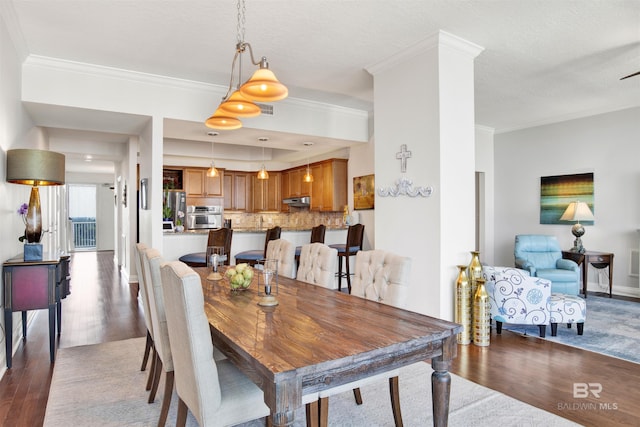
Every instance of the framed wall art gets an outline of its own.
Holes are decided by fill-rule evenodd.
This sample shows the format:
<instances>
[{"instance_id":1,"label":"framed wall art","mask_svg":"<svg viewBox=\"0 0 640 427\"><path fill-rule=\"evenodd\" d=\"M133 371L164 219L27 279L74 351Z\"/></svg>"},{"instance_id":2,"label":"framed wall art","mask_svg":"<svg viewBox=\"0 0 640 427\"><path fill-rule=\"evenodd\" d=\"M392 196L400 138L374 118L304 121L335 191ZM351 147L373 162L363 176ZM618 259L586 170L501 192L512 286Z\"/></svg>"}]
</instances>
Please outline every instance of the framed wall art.
<instances>
[{"instance_id":1,"label":"framed wall art","mask_svg":"<svg viewBox=\"0 0 640 427\"><path fill-rule=\"evenodd\" d=\"M592 212L594 212L594 173L578 174L553 176L541 177L540 198L540 224L562 224L566 225L568 221L560 221L560 218L565 211L570 202L581 201L587 203ZM579 221L585 225L593 225L593 221Z\"/></svg>"},{"instance_id":2,"label":"framed wall art","mask_svg":"<svg viewBox=\"0 0 640 427\"><path fill-rule=\"evenodd\" d=\"M353 190L354 210L363 210L374 209L375 197L375 191L374 174L363 176L353 178Z\"/></svg>"}]
</instances>

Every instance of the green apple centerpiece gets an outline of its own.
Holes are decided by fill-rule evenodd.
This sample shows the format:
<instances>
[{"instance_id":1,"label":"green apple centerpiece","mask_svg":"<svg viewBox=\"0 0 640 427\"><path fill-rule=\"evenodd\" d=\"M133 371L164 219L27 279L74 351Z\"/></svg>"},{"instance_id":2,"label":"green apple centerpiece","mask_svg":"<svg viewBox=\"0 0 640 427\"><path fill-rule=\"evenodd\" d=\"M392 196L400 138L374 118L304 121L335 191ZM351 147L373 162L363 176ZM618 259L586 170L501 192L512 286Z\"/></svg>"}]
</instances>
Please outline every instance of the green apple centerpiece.
<instances>
[{"instance_id":1,"label":"green apple centerpiece","mask_svg":"<svg viewBox=\"0 0 640 427\"><path fill-rule=\"evenodd\" d=\"M227 269L225 275L229 281L231 290L242 290L247 289L250 285L253 278L254 273L252 268L246 263L240 263L235 266L235 268L232 267Z\"/></svg>"}]
</instances>

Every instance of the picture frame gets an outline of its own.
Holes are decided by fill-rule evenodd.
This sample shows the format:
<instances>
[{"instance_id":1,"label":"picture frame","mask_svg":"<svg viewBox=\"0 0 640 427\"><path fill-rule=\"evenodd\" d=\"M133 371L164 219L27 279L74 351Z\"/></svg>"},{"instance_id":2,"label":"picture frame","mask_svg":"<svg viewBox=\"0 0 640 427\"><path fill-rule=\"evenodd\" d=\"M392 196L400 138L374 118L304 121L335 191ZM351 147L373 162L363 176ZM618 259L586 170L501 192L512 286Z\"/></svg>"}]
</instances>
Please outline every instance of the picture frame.
<instances>
[{"instance_id":1,"label":"picture frame","mask_svg":"<svg viewBox=\"0 0 640 427\"><path fill-rule=\"evenodd\" d=\"M541 177L540 182L540 224L561 224L566 225L567 221L560 221L560 218L570 203L576 201L581 201L587 203L592 212L595 212L594 207L594 173L587 173ZM584 225L593 225L594 221L580 221Z\"/></svg>"},{"instance_id":2,"label":"picture frame","mask_svg":"<svg viewBox=\"0 0 640 427\"><path fill-rule=\"evenodd\" d=\"M369 175L361 176L353 178L353 196L354 210L367 210L374 209L375 205L375 186L374 173Z\"/></svg>"}]
</instances>

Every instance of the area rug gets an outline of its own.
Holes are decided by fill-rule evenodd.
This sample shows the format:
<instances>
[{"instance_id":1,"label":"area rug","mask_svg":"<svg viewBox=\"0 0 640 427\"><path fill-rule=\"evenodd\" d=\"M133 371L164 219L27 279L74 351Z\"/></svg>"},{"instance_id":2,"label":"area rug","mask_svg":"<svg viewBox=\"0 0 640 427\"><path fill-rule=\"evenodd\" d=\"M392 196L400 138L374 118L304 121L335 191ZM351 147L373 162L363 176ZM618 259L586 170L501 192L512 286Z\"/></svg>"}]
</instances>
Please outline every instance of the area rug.
<instances>
[{"instance_id":1,"label":"area rug","mask_svg":"<svg viewBox=\"0 0 640 427\"><path fill-rule=\"evenodd\" d=\"M547 327L547 334L545 339L552 341L630 361L640 363L640 316L640 303L589 295L586 300L587 309L583 335L577 335L577 329L574 325L569 329L566 324L558 324L557 337L552 337L550 327ZM538 330L537 326L504 325L504 328L519 333L538 337Z\"/></svg>"},{"instance_id":2,"label":"area rug","mask_svg":"<svg viewBox=\"0 0 640 427\"><path fill-rule=\"evenodd\" d=\"M60 349L57 354L44 423L46 427L63 426L155 426L157 422L163 397L164 375L154 404L147 404L148 393L144 390L147 373L139 370L144 344L143 337L101 344ZM577 424L456 376L452 374L449 426L576 426ZM331 397L329 407L329 426L350 427L394 426L387 381L383 380L361 388L364 404L356 406L352 393L348 392ZM432 371L430 365L421 362L402 369L400 375L402 412L405 427L432 425L430 376ZM177 411L177 398L174 393L167 425L174 425ZM305 427L304 409L300 408L295 415L295 426ZM264 420L240 424L244 427L264 426ZM195 419L190 413L187 426L197 426Z\"/></svg>"}]
</instances>

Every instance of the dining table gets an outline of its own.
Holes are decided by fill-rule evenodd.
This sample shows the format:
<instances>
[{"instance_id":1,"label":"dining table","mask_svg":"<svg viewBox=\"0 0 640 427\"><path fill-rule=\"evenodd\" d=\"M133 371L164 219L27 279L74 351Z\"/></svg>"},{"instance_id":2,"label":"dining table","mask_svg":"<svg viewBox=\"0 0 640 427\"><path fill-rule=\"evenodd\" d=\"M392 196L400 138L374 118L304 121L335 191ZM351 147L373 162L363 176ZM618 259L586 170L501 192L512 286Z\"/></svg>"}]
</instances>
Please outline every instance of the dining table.
<instances>
[{"instance_id":1,"label":"dining table","mask_svg":"<svg viewBox=\"0 0 640 427\"><path fill-rule=\"evenodd\" d=\"M205 303L205 310L210 326L213 343L233 363L263 390L265 402L271 411L270 426L293 426L295 410L302 406L302 396L430 359L433 370L431 377L434 426L447 426L448 419L451 377L449 373L452 360L457 354L456 334L462 330L462 325L281 276L277 277L277 285L272 287L272 295L277 299L277 306L259 306L263 290L259 288L256 269L251 285L245 290L231 290L229 281L224 277L225 267L220 267L223 280L210 280L211 268L196 266L195 270L201 277Z\"/></svg>"}]
</instances>

